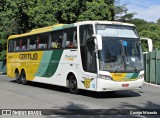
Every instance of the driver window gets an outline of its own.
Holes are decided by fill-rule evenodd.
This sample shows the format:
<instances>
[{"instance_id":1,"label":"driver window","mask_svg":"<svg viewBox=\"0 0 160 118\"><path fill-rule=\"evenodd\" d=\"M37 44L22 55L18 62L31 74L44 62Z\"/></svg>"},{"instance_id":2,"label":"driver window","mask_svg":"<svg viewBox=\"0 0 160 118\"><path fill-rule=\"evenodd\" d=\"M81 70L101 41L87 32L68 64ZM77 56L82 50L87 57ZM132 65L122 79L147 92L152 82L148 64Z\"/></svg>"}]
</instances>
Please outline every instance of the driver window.
<instances>
[{"instance_id":1,"label":"driver window","mask_svg":"<svg viewBox=\"0 0 160 118\"><path fill-rule=\"evenodd\" d=\"M80 45L85 45L86 43L86 41L87 39L92 37L93 33L93 26L91 25L84 25L80 27L80 38L81 42L80 40Z\"/></svg>"}]
</instances>

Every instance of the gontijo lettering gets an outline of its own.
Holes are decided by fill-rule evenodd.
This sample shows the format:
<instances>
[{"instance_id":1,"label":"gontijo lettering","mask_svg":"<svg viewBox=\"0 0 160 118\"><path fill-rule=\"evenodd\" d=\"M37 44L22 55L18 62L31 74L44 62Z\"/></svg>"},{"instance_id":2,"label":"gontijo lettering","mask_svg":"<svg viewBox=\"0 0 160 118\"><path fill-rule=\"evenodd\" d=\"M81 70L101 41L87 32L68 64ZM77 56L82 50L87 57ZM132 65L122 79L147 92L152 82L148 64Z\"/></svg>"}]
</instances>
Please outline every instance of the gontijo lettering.
<instances>
[{"instance_id":1,"label":"gontijo lettering","mask_svg":"<svg viewBox=\"0 0 160 118\"><path fill-rule=\"evenodd\" d=\"M38 54L36 53L30 54L32 53L27 53L29 54L20 54L19 57L20 60L37 60L38 58Z\"/></svg>"}]
</instances>

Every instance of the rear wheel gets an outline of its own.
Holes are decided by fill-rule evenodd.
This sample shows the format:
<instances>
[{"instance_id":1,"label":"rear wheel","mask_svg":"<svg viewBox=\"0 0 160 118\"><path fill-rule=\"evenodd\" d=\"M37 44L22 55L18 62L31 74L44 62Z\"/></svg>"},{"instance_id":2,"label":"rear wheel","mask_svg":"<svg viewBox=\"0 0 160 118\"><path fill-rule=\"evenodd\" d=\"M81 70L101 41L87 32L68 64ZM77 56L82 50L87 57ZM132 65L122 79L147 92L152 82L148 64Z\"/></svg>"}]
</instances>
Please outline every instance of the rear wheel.
<instances>
[{"instance_id":1,"label":"rear wheel","mask_svg":"<svg viewBox=\"0 0 160 118\"><path fill-rule=\"evenodd\" d=\"M72 74L69 78L69 89L70 93L75 94L79 93L78 92L77 81L75 76L73 75Z\"/></svg>"},{"instance_id":2,"label":"rear wheel","mask_svg":"<svg viewBox=\"0 0 160 118\"><path fill-rule=\"evenodd\" d=\"M21 83L24 85L28 84L27 83L25 70L24 72L24 69L21 73L20 80L21 78Z\"/></svg>"},{"instance_id":3,"label":"rear wheel","mask_svg":"<svg viewBox=\"0 0 160 118\"><path fill-rule=\"evenodd\" d=\"M20 76L18 71L16 71L15 74L15 78L17 83L20 84L21 83Z\"/></svg>"}]
</instances>

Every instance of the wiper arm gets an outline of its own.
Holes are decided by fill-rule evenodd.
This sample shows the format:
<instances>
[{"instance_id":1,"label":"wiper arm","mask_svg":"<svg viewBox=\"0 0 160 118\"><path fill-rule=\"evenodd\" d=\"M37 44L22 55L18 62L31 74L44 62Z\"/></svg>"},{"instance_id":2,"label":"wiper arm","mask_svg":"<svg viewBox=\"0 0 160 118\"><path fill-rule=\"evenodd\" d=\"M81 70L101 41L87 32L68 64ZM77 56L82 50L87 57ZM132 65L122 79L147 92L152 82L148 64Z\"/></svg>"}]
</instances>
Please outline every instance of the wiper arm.
<instances>
[{"instance_id":1,"label":"wiper arm","mask_svg":"<svg viewBox=\"0 0 160 118\"><path fill-rule=\"evenodd\" d=\"M114 72L118 72L119 68L119 67L116 66L116 67L113 72L116 73Z\"/></svg>"}]
</instances>

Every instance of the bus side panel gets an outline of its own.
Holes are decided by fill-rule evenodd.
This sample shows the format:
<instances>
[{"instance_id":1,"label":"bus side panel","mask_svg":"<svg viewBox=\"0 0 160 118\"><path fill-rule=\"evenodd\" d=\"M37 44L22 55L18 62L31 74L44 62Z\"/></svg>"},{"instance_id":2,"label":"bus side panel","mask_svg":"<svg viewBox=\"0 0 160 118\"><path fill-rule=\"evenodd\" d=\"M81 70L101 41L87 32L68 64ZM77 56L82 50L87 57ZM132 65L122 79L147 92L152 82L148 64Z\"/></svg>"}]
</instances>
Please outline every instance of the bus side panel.
<instances>
[{"instance_id":1,"label":"bus side panel","mask_svg":"<svg viewBox=\"0 0 160 118\"><path fill-rule=\"evenodd\" d=\"M7 56L7 75L12 78L14 78L15 75L14 74L17 67L18 69L17 60L17 54L12 53L8 53Z\"/></svg>"},{"instance_id":2,"label":"bus side panel","mask_svg":"<svg viewBox=\"0 0 160 118\"><path fill-rule=\"evenodd\" d=\"M56 85L66 86L66 80L69 73L73 73L76 77L78 85L79 90L80 89L89 90L94 90L92 91L96 90L96 82L97 82L96 80L97 74L92 73L88 72L84 72L82 66L82 64L80 58L80 52L76 49L72 49L70 50L64 50L63 54L61 58L60 63L56 72L55 77L55 81L54 83L58 84Z\"/></svg>"},{"instance_id":3,"label":"bus side panel","mask_svg":"<svg viewBox=\"0 0 160 118\"><path fill-rule=\"evenodd\" d=\"M43 55L38 68L36 72L35 73L35 79L33 81L45 83L52 84L60 85L64 85L61 79L58 78L62 78L61 77L62 70L61 72L57 74L58 69L59 71L59 66L61 61L60 61L62 56L63 50L61 49L56 49L58 50L54 49L56 50L45 51ZM60 84L57 83L59 83L58 81L60 80Z\"/></svg>"},{"instance_id":4,"label":"bus side panel","mask_svg":"<svg viewBox=\"0 0 160 118\"><path fill-rule=\"evenodd\" d=\"M7 75L10 77L14 77L15 70L18 69L19 73L20 74L23 68L24 72L25 70L26 75L26 79L30 81L32 81L35 77L35 73L37 72L41 59L42 59L43 51L38 51L36 52L20 52L12 53L8 53L7 64Z\"/></svg>"},{"instance_id":5,"label":"bus side panel","mask_svg":"<svg viewBox=\"0 0 160 118\"><path fill-rule=\"evenodd\" d=\"M45 60L47 61L47 59L42 59L45 57L45 54L43 55L40 66L39 66L38 70L35 75L36 75L35 79L33 81L45 83L57 85L62 86L66 86L66 83L67 77L69 73L73 73L76 77L78 83L78 87L79 89L92 90L96 90L96 74L91 73L87 72L85 72L82 70L82 66L80 62L80 58L79 51L76 49L73 50L67 49L63 51L58 50L60 51L53 50L53 53L45 52L48 53L48 56L46 56L52 59L48 59L49 63L49 65L43 65L43 68L42 65L44 61Z\"/></svg>"}]
</instances>

